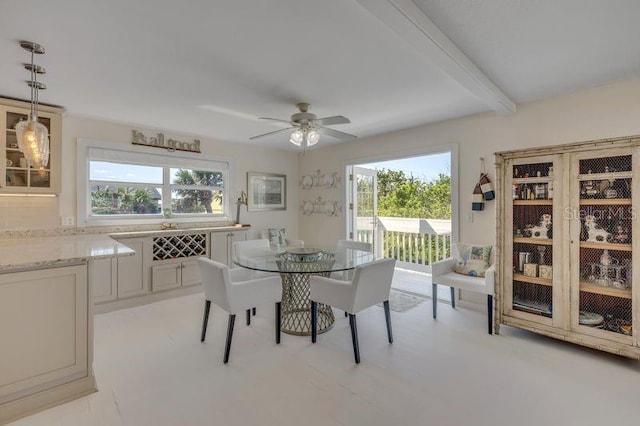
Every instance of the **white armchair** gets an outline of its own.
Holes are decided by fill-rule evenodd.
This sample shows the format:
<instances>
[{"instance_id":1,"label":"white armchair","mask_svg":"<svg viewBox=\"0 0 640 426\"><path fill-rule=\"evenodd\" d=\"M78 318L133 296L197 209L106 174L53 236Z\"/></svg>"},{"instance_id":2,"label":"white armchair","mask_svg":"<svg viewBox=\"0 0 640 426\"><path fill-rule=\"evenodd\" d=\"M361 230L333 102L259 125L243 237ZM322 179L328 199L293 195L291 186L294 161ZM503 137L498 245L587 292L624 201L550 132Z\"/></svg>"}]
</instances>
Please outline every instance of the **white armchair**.
<instances>
[{"instance_id":1,"label":"white armchair","mask_svg":"<svg viewBox=\"0 0 640 426\"><path fill-rule=\"evenodd\" d=\"M454 272L453 268L457 261L457 255L458 255L455 244L452 251L453 257L432 263L432 292L433 318L436 319L437 315L437 285L449 286L451 293L451 305L455 310L455 290L458 289L466 291L487 294L488 333L493 335L493 299L495 284L495 264L492 264L485 272L485 277L469 276Z\"/></svg>"},{"instance_id":2,"label":"white armchair","mask_svg":"<svg viewBox=\"0 0 640 426\"><path fill-rule=\"evenodd\" d=\"M275 303L275 336L276 344L280 344L281 286L279 277L275 276L255 279L251 279L249 270L240 268L231 270L224 264L202 257L198 259L205 295L205 306L201 338L201 343L205 340L210 309L212 302L229 313L227 336L224 357L224 363L228 363L236 313L246 310L248 326L250 323L250 309L262 303Z\"/></svg>"},{"instance_id":3,"label":"white armchair","mask_svg":"<svg viewBox=\"0 0 640 426\"><path fill-rule=\"evenodd\" d=\"M346 281L312 275L310 282L311 317L312 333L312 342L315 343L317 339L317 303L322 303L343 310L348 313L350 322L355 361L359 365L360 359L356 320L356 314L361 311L380 302L383 302L389 343L393 343L389 304L389 296L395 265L395 259L381 259L355 268L353 280Z\"/></svg>"}]
</instances>

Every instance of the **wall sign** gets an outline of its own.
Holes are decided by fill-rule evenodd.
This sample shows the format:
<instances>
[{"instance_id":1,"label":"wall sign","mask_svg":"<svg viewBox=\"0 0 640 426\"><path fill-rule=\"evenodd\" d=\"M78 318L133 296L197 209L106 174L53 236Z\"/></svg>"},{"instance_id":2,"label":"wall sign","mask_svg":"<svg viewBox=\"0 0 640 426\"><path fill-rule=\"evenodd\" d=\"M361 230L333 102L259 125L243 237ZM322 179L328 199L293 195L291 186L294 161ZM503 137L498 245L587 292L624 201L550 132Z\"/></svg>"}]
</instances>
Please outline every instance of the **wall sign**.
<instances>
[{"instance_id":1,"label":"wall sign","mask_svg":"<svg viewBox=\"0 0 640 426\"><path fill-rule=\"evenodd\" d=\"M164 133L157 133L156 135L147 137L141 132L134 129L132 132L132 144L137 145L141 145L166 149L172 152L177 150L200 153L200 139L194 139L193 142L184 142L169 138L165 139Z\"/></svg>"}]
</instances>

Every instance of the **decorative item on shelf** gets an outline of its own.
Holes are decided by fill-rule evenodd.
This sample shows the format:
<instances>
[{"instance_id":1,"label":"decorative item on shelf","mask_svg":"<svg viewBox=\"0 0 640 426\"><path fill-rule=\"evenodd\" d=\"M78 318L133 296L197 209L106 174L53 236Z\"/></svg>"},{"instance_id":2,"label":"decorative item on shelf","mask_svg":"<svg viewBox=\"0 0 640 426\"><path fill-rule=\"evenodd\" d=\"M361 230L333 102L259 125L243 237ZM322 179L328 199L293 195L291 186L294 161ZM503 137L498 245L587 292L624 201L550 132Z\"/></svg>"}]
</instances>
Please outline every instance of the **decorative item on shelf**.
<instances>
[{"instance_id":1,"label":"decorative item on shelf","mask_svg":"<svg viewBox=\"0 0 640 426\"><path fill-rule=\"evenodd\" d=\"M531 236L532 238L545 239L550 239L549 232L551 230L552 222L552 218L551 214L543 214L540 219L540 223L530 228Z\"/></svg>"},{"instance_id":2,"label":"decorative item on shelf","mask_svg":"<svg viewBox=\"0 0 640 426\"><path fill-rule=\"evenodd\" d=\"M342 208L340 203L336 201L326 201L321 198L323 197L319 197L313 201L304 201L301 205L301 210L303 215L320 214L325 214L331 216L339 216L342 212Z\"/></svg>"},{"instance_id":3,"label":"decorative item on shelf","mask_svg":"<svg viewBox=\"0 0 640 426\"><path fill-rule=\"evenodd\" d=\"M539 272L539 277L545 279L552 280L553 278L553 267L550 265L542 265L542 264L538 266Z\"/></svg>"},{"instance_id":4,"label":"decorative item on shelf","mask_svg":"<svg viewBox=\"0 0 640 426\"><path fill-rule=\"evenodd\" d=\"M530 277L537 277L538 275L538 265L533 263L524 263L523 275Z\"/></svg>"},{"instance_id":5,"label":"decorative item on shelf","mask_svg":"<svg viewBox=\"0 0 640 426\"><path fill-rule=\"evenodd\" d=\"M538 255L538 264L541 265L545 264L545 255L547 247L545 246L539 246L537 247Z\"/></svg>"},{"instance_id":6,"label":"decorative item on shelf","mask_svg":"<svg viewBox=\"0 0 640 426\"><path fill-rule=\"evenodd\" d=\"M615 233L612 238L612 242L620 244L625 244L629 242L630 238L629 232L626 228L619 224L618 224L615 229Z\"/></svg>"},{"instance_id":7,"label":"decorative item on shelf","mask_svg":"<svg viewBox=\"0 0 640 426\"><path fill-rule=\"evenodd\" d=\"M241 212L240 206L243 205L247 205L247 194L245 191L241 191L240 195L236 202L237 206L236 217L236 224L240 224L240 210Z\"/></svg>"},{"instance_id":8,"label":"decorative item on shelf","mask_svg":"<svg viewBox=\"0 0 640 426\"><path fill-rule=\"evenodd\" d=\"M607 231L597 224L596 220L594 215L586 215L584 222L586 241L591 242L610 242L612 238L612 234Z\"/></svg>"},{"instance_id":9,"label":"decorative item on shelf","mask_svg":"<svg viewBox=\"0 0 640 426\"><path fill-rule=\"evenodd\" d=\"M304 175L301 179L299 183L302 189L309 189L313 187L336 188L340 182L340 178L336 172L322 174L319 168L314 175Z\"/></svg>"},{"instance_id":10,"label":"decorative item on shelf","mask_svg":"<svg viewBox=\"0 0 640 426\"><path fill-rule=\"evenodd\" d=\"M529 252L519 252L518 255L518 272L524 272L524 265L530 263L532 254Z\"/></svg>"},{"instance_id":11,"label":"decorative item on shelf","mask_svg":"<svg viewBox=\"0 0 640 426\"><path fill-rule=\"evenodd\" d=\"M45 50L43 46L29 41L20 41L20 46L31 53L31 63L23 65L30 73L31 77L27 84L31 88L30 107L30 113L27 119L19 121L15 126L18 149L23 152L24 156L32 167L40 168L44 168L48 165L50 148L49 143L48 129L43 124L38 121L38 98L39 90L46 90L46 85L37 81L37 75L46 73L45 68L34 64L34 54L44 54Z\"/></svg>"}]
</instances>

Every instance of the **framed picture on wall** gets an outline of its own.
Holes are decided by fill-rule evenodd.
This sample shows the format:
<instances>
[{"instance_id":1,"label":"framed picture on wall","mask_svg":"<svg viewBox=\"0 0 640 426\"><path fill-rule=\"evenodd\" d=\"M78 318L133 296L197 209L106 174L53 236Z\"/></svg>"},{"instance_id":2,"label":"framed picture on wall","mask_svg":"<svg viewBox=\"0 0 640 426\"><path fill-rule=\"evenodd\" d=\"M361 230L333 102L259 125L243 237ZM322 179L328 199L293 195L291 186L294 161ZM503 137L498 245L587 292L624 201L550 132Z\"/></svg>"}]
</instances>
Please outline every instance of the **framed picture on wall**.
<instances>
[{"instance_id":1,"label":"framed picture on wall","mask_svg":"<svg viewBox=\"0 0 640 426\"><path fill-rule=\"evenodd\" d=\"M248 196L248 202L247 207L248 211L286 210L286 175L269 173L253 172L247 172Z\"/></svg>"}]
</instances>

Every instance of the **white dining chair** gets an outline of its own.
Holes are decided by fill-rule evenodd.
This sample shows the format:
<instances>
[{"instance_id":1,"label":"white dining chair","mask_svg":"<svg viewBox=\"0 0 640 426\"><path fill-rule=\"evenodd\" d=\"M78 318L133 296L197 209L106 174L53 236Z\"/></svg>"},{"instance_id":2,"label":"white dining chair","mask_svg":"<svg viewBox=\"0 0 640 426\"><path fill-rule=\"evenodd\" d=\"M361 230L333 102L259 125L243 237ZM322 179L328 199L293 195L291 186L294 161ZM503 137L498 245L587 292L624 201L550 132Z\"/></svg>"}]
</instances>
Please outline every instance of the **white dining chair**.
<instances>
[{"instance_id":1,"label":"white dining chair","mask_svg":"<svg viewBox=\"0 0 640 426\"><path fill-rule=\"evenodd\" d=\"M224 264L202 257L198 261L204 288L205 298L205 306L201 337L201 342L205 341L211 302L229 313L227 336L224 357L224 363L228 363L236 314L246 309L247 319L247 325L250 325L250 314L251 308L264 303L275 303L275 340L278 345L281 339L280 327L281 307L281 285L280 278L275 276L251 279L249 270L240 268L231 270Z\"/></svg>"},{"instance_id":2,"label":"white dining chair","mask_svg":"<svg viewBox=\"0 0 640 426\"><path fill-rule=\"evenodd\" d=\"M357 333L356 314L361 311L383 301L389 343L393 342L389 303L389 296L395 265L395 259L386 258L355 267L352 281L347 281L317 276L312 276L310 280L310 288L312 335L312 344L317 341L317 303L322 303L343 310L348 313L350 324L355 361L358 365L360 361L359 346Z\"/></svg>"},{"instance_id":3,"label":"white dining chair","mask_svg":"<svg viewBox=\"0 0 640 426\"><path fill-rule=\"evenodd\" d=\"M368 252L372 252L373 248L372 243L350 240L342 239L344 240L338 240L337 247L342 248L347 248L365 251ZM335 278L346 280L351 280L353 276L353 269L348 271L343 271L340 273L336 274ZM346 318L349 314L345 311L344 315Z\"/></svg>"}]
</instances>

